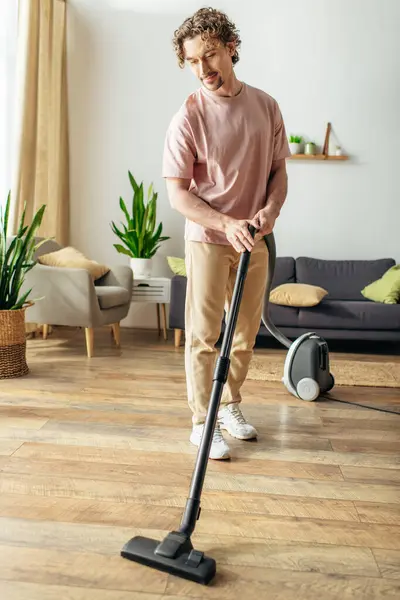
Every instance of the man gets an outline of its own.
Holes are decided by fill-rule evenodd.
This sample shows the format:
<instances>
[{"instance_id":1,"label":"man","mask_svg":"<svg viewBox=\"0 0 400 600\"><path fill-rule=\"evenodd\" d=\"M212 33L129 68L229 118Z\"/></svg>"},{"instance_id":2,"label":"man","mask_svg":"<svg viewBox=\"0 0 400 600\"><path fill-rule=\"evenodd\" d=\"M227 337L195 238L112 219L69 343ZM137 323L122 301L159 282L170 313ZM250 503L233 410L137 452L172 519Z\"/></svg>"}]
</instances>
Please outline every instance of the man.
<instances>
[{"instance_id":1,"label":"man","mask_svg":"<svg viewBox=\"0 0 400 600\"><path fill-rule=\"evenodd\" d=\"M189 405L193 414L190 441L198 447L202 436L211 391L216 354L215 346L220 334L225 307L228 312L241 253L247 249L251 256L231 352L230 372L223 393L210 453L212 459L230 458L230 450L221 432L221 428L238 439L251 439L257 436L257 430L246 421L240 409L241 396L240 391L247 374L257 333L260 325L268 264L267 248L262 236L272 231L287 194L286 157L290 156L283 120L277 103L271 96L238 80L233 68L239 59L238 51L241 41L235 26L224 13L207 7L198 11L184 22L175 33L173 43L181 68L187 62L201 83L200 88L189 96L172 120L166 135L163 166L171 206L186 217L185 235L187 282L185 317L185 365ZM252 223L258 231L254 240L247 229Z\"/></svg>"}]
</instances>

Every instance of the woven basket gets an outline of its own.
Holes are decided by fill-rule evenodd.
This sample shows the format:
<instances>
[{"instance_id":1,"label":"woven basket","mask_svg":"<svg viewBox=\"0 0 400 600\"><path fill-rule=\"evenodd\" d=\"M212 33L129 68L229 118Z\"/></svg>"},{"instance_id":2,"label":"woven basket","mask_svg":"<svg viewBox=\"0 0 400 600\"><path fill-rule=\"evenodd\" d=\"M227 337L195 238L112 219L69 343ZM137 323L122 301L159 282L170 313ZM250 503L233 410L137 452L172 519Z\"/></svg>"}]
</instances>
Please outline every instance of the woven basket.
<instances>
[{"instance_id":1,"label":"woven basket","mask_svg":"<svg viewBox=\"0 0 400 600\"><path fill-rule=\"evenodd\" d=\"M0 379L19 377L23 376L30 372L26 360L26 346L25 323L25 310L30 304L18 310L0 310Z\"/></svg>"}]
</instances>

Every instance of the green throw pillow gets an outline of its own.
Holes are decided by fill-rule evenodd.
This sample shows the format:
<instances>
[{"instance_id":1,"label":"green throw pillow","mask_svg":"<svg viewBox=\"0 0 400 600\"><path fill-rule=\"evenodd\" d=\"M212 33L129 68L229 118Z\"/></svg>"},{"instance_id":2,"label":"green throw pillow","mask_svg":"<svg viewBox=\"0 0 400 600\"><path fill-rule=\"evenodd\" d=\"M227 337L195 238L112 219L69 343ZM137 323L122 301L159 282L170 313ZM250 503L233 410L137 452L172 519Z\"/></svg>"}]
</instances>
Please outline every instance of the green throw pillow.
<instances>
[{"instance_id":1,"label":"green throw pillow","mask_svg":"<svg viewBox=\"0 0 400 600\"><path fill-rule=\"evenodd\" d=\"M170 267L173 273L176 275L186 276L186 270L185 259L176 257L167 257L167 260Z\"/></svg>"},{"instance_id":2,"label":"green throw pillow","mask_svg":"<svg viewBox=\"0 0 400 600\"><path fill-rule=\"evenodd\" d=\"M365 298L376 302L380 302L388 304L395 304L400 302L400 264L392 267L379 279L366 286L361 292Z\"/></svg>"}]
</instances>

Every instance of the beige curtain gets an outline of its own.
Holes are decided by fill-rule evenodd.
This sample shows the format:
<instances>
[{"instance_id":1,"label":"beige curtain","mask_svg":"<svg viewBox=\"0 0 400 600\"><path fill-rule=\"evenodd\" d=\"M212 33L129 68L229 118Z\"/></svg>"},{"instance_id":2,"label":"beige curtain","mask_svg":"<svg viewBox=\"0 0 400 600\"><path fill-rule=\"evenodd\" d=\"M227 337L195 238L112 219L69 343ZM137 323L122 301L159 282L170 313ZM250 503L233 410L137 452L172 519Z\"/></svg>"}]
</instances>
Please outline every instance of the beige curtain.
<instances>
[{"instance_id":1,"label":"beige curtain","mask_svg":"<svg viewBox=\"0 0 400 600\"><path fill-rule=\"evenodd\" d=\"M25 201L27 205L26 223L30 221L42 203L47 206L39 235L54 237L61 244L68 244L69 236L69 167L66 58L66 5L64 0L19 0L17 62L16 116L14 141L11 225L15 234Z\"/></svg>"}]
</instances>

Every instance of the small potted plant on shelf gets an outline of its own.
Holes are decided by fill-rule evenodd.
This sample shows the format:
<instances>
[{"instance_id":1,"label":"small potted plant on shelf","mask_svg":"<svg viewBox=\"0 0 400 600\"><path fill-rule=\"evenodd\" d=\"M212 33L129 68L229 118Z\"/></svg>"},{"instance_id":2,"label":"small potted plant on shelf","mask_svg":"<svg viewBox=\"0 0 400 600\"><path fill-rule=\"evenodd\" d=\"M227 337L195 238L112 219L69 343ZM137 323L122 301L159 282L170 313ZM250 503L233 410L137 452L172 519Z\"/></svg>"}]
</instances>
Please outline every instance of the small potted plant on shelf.
<instances>
[{"instance_id":1,"label":"small potted plant on shelf","mask_svg":"<svg viewBox=\"0 0 400 600\"><path fill-rule=\"evenodd\" d=\"M290 135L289 140L289 148L292 155L300 154L302 149L302 142L303 140L301 136Z\"/></svg>"},{"instance_id":2,"label":"small potted plant on shelf","mask_svg":"<svg viewBox=\"0 0 400 600\"><path fill-rule=\"evenodd\" d=\"M150 185L147 194L147 205L144 201L144 192L143 181L139 186L137 183L130 170L128 173L133 192L132 210L130 214L124 201L120 196L120 208L126 220L126 223L121 223L122 229L118 228L112 220L111 229L122 242L113 245L118 252L130 257L130 263L135 277L142 278L150 277L152 272L152 259L162 242L171 238L162 235L163 226L160 222L156 228L157 206L157 200L158 194L153 191L153 184Z\"/></svg>"},{"instance_id":3,"label":"small potted plant on shelf","mask_svg":"<svg viewBox=\"0 0 400 600\"><path fill-rule=\"evenodd\" d=\"M4 214L1 210L0 229L0 379L19 377L27 374L29 370L26 359L25 310L33 304L29 299L31 289L22 291L26 273L33 268L36 263L34 256L36 250L44 242L36 243L35 234L42 222L45 205L40 208L34 216L30 225L25 225L25 217L26 211L24 207L16 235L7 237L10 208L10 194L8 194Z\"/></svg>"},{"instance_id":4,"label":"small potted plant on shelf","mask_svg":"<svg viewBox=\"0 0 400 600\"><path fill-rule=\"evenodd\" d=\"M308 155L315 155L316 153L316 144L312 141L308 141L305 145L305 154Z\"/></svg>"}]
</instances>

